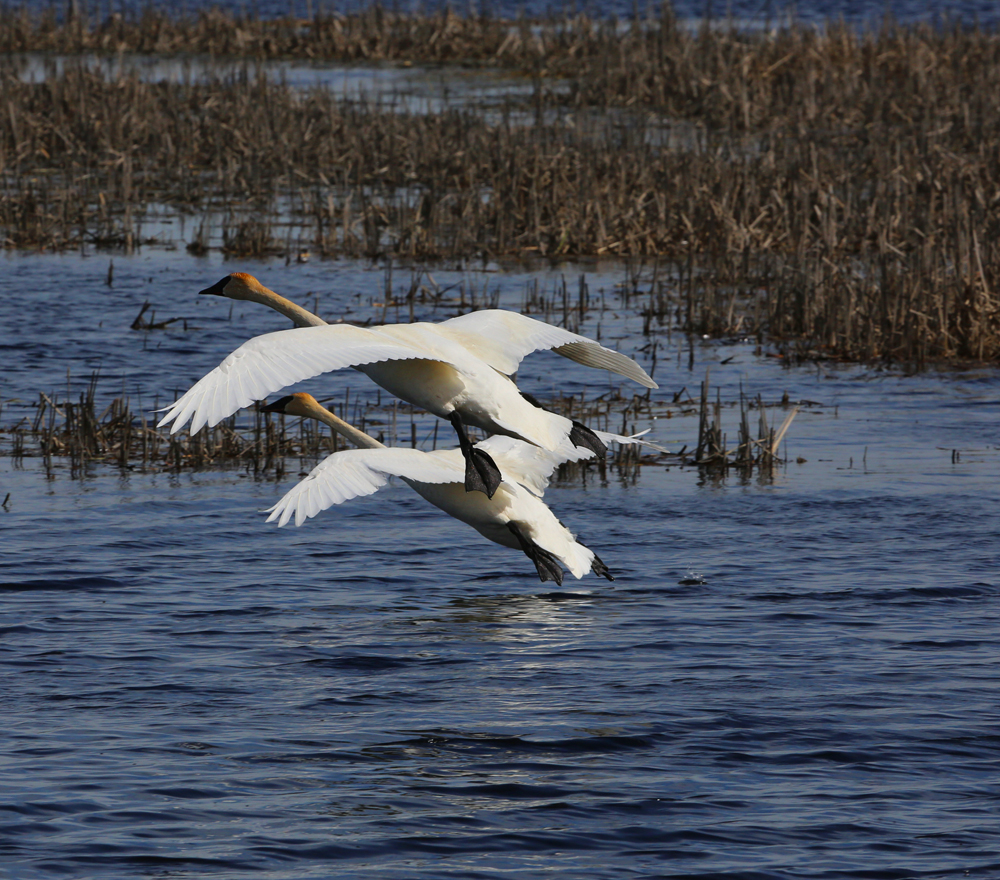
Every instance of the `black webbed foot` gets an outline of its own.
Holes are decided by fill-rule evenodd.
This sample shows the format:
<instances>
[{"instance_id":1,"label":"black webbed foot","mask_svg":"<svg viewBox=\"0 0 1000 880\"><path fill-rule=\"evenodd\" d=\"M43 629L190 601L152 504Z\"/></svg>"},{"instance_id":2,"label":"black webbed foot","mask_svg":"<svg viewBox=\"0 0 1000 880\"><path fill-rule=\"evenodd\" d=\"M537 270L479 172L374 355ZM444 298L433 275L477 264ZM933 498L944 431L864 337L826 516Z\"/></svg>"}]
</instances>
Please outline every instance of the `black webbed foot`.
<instances>
[{"instance_id":1,"label":"black webbed foot","mask_svg":"<svg viewBox=\"0 0 1000 880\"><path fill-rule=\"evenodd\" d=\"M600 559L595 552L593 559L591 569L594 574L604 577L610 581L615 581L615 579L601 559Z\"/></svg>"},{"instance_id":2,"label":"black webbed foot","mask_svg":"<svg viewBox=\"0 0 1000 880\"><path fill-rule=\"evenodd\" d=\"M448 418L457 432L461 450L466 461L465 485L466 491L480 491L485 493L491 499L502 481L502 474L490 455L482 450L475 448L468 437L458 412L452 412Z\"/></svg>"},{"instance_id":3,"label":"black webbed foot","mask_svg":"<svg viewBox=\"0 0 1000 880\"><path fill-rule=\"evenodd\" d=\"M579 422L573 421L572 428L569 437L571 441L575 446L588 449L594 452L597 458L602 459L606 456L607 450L607 446L591 429Z\"/></svg>"},{"instance_id":4,"label":"black webbed foot","mask_svg":"<svg viewBox=\"0 0 1000 880\"><path fill-rule=\"evenodd\" d=\"M570 440L575 446L592 450L597 458L605 458L607 451L607 445L586 425L574 420L569 436ZM529 393L521 391L521 397L534 406L541 409L546 409L534 396Z\"/></svg>"},{"instance_id":5,"label":"black webbed foot","mask_svg":"<svg viewBox=\"0 0 1000 880\"><path fill-rule=\"evenodd\" d=\"M561 565L554 555L540 547L526 538L516 523L508 522L507 527L518 540L523 551L534 564L541 582L552 580L559 586L563 584L563 571Z\"/></svg>"},{"instance_id":6,"label":"black webbed foot","mask_svg":"<svg viewBox=\"0 0 1000 880\"><path fill-rule=\"evenodd\" d=\"M485 493L488 498L492 498L502 481L502 475L492 458L485 452L470 445L468 452L463 451L466 459L465 491L480 491Z\"/></svg>"}]
</instances>

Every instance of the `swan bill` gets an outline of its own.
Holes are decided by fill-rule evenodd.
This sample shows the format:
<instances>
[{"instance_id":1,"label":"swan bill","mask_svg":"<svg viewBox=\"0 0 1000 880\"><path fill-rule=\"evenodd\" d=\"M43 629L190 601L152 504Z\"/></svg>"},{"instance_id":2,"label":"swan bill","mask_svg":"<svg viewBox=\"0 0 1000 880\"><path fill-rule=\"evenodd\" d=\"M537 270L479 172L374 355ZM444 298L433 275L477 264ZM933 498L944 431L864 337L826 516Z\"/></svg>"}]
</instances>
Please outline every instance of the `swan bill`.
<instances>
[{"instance_id":1,"label":"swan bill","mask_svg":"<svg viewBox=\"0 0 1000 880\"><path fill-rule=\"evenodd\" d=\"M291 395L285 395L277 400L273 403L259 407L259 412L274 413L285 413L286 408L295 398Z\"/></svg>"},{"instance_id":2,"label":"swan bill","mask_svg":"<svg viewBox=\"0 0 1000 880\"><path fill-rule=\"evenodd\" d=\"M224 291L226 286L231 279L232 275L227 275L213 285L203 290L199 291L199 295L210 295L225 296Z\"/></svg>"}]
</instances>

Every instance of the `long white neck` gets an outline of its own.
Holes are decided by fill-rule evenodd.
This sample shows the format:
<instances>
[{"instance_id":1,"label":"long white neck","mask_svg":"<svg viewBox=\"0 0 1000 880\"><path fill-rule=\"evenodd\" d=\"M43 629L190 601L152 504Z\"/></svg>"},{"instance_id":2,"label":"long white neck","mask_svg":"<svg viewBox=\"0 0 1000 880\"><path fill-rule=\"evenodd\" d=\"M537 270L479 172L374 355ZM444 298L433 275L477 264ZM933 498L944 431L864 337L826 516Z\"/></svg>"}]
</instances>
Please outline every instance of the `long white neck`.
<instances>
[{"instance_id":1,"label":"long white neck","mask_svg":"<svg viewBox=\"0 0 1000 880\"><path fill-rule=\"evenodd\" d=\"M289 318L298 327L321 326L328 324L323 319L262 285L255 287L246 287L241 298L261 303L268 306Z\"/></svg>"},{"instance_id":2,"label":"long white neck","mask_svg":"<svg viewBox=\"0 0 1000 880\"><path fill-rule=\"evenodd\" d=\"M303 405L302 409L298 414L314 418L328 425L335 431L360 448L386 448L384 444L338 417L317 402L310 402Z\"/></svg>"}]
</instances>

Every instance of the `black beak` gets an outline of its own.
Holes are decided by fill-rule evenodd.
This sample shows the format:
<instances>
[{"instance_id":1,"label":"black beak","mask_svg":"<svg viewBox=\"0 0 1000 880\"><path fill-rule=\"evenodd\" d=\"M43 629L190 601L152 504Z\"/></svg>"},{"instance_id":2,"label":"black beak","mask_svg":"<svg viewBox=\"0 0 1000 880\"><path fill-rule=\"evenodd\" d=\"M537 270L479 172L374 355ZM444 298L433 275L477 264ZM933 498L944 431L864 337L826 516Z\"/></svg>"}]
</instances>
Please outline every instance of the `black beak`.
<instances>
[{"instance_id":1,"label":"black beak","mask_svg":"<svg viewBox=\"0 0 1000 880\"><path fill-rule=\"evenodd\" d=\"M203 290L199 291L199 295L210 294L215 295L224 296L223 292L227 283L230 281L231 276L227 275L215 284Z\"/></svg>"},{"instance_id":2,"label":"black beak","mask_svg":"<svg viewBox=\"0 0 1000 880\"><path fill-rule=\"evenodd\" d=\"M273 403L259 408L261 412L276 412L281 413L292 399L292 395L287 395L282 397Z\"/></svg>"}]
</instances>

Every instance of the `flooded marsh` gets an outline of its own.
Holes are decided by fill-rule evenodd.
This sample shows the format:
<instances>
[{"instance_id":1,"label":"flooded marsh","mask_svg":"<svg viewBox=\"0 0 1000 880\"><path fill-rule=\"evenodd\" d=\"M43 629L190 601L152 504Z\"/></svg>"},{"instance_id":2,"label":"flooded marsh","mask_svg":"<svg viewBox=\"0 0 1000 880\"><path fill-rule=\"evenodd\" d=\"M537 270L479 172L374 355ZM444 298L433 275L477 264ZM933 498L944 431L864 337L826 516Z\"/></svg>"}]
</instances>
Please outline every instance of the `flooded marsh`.
<instances>
[{"instance_id":1,"label":"flooded marsh","mask_svg":"<svg viewBox=\"0 0 1000 880\"><path fill-rule=\"evenodd\" d=\"M0 15L0 235L0 697L7 735L0 749L0 874L20 878L465 878L899 880L1000 875L996 784L1000 633L1000 373L997 368L996 33L978 28L701 28L667 16L628 28L577 16L532 22L366 13L267 24L223 13L94 21L83 3L76 22ZM598 429L647 435L663 448L560 469L544 497L555 514L615 575L542 584L526 555L492 543L423 501L401 481L279 530L263 512L343 441L312 422L248 409L197 435L154 428L162 409L246 340L290 323L262 305L197 293L240 270L326 319L364 326L442 320L480 308L509 308L586 335L636 359L660 385L653 390L543 351L524 358L516 382L546 405ZM388 445L429 450L455 445L450 425L392 398L354 370L337 370L295 386ZM367 50L383 66L367 73L351 59ZM431 68L461 58L474 68Z\"/></svg>"},{"instance_id":2,"label":"flooded marsh","mask_svg":"<svg viewBox=\"0 0 1000 880\"><path fill-rule=\"evenodd\" d=\"M59 249L94 245L132 249L151 238L142 221L158 205L187 216L196 231L183 245L197 249L218 246L233 255L326 255L462 260L520 256L655 256L685 275L687 329L713 335L766 333L796 355L921 364L945 360L995 361L998 349L996 178L998 38L994 30L890 25L873 32L793 26L767 33L681 27L667 14L623 30L579 16L540 24L490 62L508 96L492 95L484 105L459 88L455 105L414 109L413 101L382 90L360 100L324 86L299 88L268 74L265 56L217 77L152 81L139 70L62 64L43 80L25 81L15 63L0 74L8 111L0 121L0 226L8 246ZM427 27L443 27L457 40L453 61L481 38L477 27L518 34L512 22L456 18L454 29L431 16ZM51 48L40 31L10 31L6 42L20 52ZM123 31L122 50L141 51L139 19ZM431 63L385 48L382 61ZM382 27L418 26L419 19L389 16ZM327 48L324 62L351 60L347 51ZM320 34L322 27L302 24L303 33ZM310 57L291 48L274 55Z\"/></svg>"},{"instance_id":3,"label":"flooded marsh","mask_svg":"<svg viewBox=\"0 0 1000 880\"><path fill-rule=\"evenodd\" d=\"M695 448L699 434L699 388L707 369L730 448L739 430L739 395L763 397L771 425L798 403L779 467L749 474L650 457L635 466L567 472L545 496L562 520L603 558L617 578L540 585L527 560L450 521L400 484L326 513L299 529L265 526L263 513L315 460L315 453L257 472L250 463L189 469L0 454L3 697L10 736L3 750L2 857L23 876L140 876L153 864L179 876L495 877L544 869L559 876L733 876L804 877L988 876L996 870L994 803L997 585L998 375L991 369L905 374L827 363L791 367L747 341L723 344L675 333L661 340L654 375L661 385L634 423L670 449ZM4 338L3 422L34 417L39 385L71 400L89 391L91 370L100 369L96 411L123 394L146 418L245 339L285 324L263 307L198 296L195 291L232 268L220 256L146 250L117 258L110 287L106 259L73 255L4 255L2 321L21 330ZM453 313L461 283L503 306L561 299L561 277L584 269L591 298L610 307L585 314L578 328L643 360L642 313L624 308L625 274L610 265L474 275L437 268L430 275L450 296L415 307L417 318ZM386 272L349 261L274 262L241 263L270 286L326 316L381 320L386 311ZM538 397L615 398L614 419L627 400L614 381L549 356L527 358L518 381ZM389 437L392 409L357 375L313 379L310 390ZM387 317L407 318L407 275L395 272ZM159 330L130 329L144 302L173 321ZM431 448L434 428L419 420L418 445ZM409 419L397 411L397 437L409 443Z\"/></svg>"}]
</instances>

